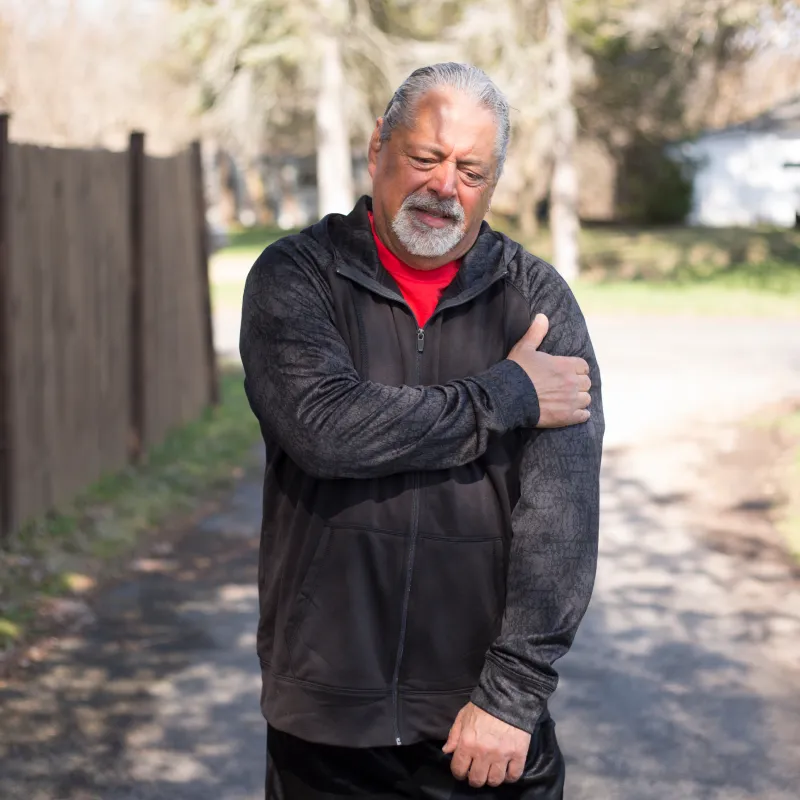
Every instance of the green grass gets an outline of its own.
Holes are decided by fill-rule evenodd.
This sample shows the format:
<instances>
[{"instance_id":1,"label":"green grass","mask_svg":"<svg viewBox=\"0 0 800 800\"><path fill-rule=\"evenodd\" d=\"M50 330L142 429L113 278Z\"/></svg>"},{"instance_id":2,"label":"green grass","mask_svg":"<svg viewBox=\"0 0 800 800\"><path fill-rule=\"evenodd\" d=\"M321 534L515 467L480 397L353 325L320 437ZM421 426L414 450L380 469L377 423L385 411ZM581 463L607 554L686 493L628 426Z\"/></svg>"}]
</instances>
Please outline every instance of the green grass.
<instances>
[{"instance_id":1,"label":"green grass","mask_svg":"<svg viewBox=\"0 0 800 800\"><path fill-rule=\"evenodd\" d=\"M681 227L644 229L613 227L584 227L581 232L582 276L573 289L588 314L645 314L756 317L771 316L800 317L800 232L789 230L709 229ZM288 232L259 228L232 234L230 247L219 252L253 261L264 246ZM233 308L241 305L243 281L225 278L213 283L212 295L216 308ZM530 251L548 260L552 258L549 232L543 229L536 237L526 243ZM513 229L506 229L510 236L515 236Z\"/></svg>"},{"instance_id":2,"label":"green grass","mask_svg":"<svg viewBox=\"0 0 800 800\"><path fill-rule=\"evenodd\" d=\"M673 227L644 229L604 226L582 228L580 235L581 261L581 279L573 288L586 313L621 313L753 316L800 316L800 231L764 229L720 229ZM527 243L528 249L547 260L552 258L549 231L543 230Z\"/></svg>"},{"instance_id":3,"label":"green grass","mask_svg":"<svg viewBox=\"0 0 800 800\"><path fill-rule=\"evenodd\" d=\"M201 419L171 433L162 445L150 451L146 463L105 477L74 500L72 504L30 524L11 538L0 554L0 650L25 636L36 623L36 612L44 598L80 593L125 560L147 532L196 508L199 501L213 497L231 484L247 463L254 443L258 440L258 427L244 396L241 368L224 368L221 377L221 405L207 411Z\"/></svg>"},{"instance_id":4,"label":"green grass","mask_svg":"<svg viewBox=\"0 0 800 800\"><path fill-rule=\"evenodd\" d=\"M228 244L221 252L251 257L253 259L267 246L280 238L298 232L293 230L285 230L275 227L255 227L229 231L228 236Z\"/></svg>"},{"instance_id":5,"label":"green grass","mask_svg":"<svg viewBox=\"0 0 800 800\"><path fill-rule=\"evenodd\" d=\"M700 281L601 281L581 280L572 288L582 308L586 314L639 314L754 317L800 317L800 286L792 291L784 291L757 284L736 286L721 275L716 278Z\"/></svg>"}]
</instances>

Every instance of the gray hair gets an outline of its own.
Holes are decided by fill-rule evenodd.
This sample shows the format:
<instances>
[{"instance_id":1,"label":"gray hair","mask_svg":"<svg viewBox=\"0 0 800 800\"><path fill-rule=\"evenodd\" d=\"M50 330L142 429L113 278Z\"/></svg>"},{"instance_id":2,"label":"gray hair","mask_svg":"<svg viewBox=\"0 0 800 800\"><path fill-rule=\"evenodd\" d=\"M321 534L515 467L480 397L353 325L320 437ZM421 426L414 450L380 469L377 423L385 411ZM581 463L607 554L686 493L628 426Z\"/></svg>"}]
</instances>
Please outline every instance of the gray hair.
<instances>
[{"instance_id":1,"label":"gray hair","mask_svg":"<svg viewBox=\"0 0 800 800\"><path fill-rule=\"evenodd\" d=\"M509 105L505 96L482 70L472 65L452 62L444 62L420 68L411 73L395 92L385 111L380 134L380 141L387 141L396 127L401 124L412 128L414 120L413 114L417 101L425 94L434 89L446 86L465 93L494 114L498 128L495 152L497 163L495 180L500 177L506 158L510 134Z\"/></svg>"}]
</instances>

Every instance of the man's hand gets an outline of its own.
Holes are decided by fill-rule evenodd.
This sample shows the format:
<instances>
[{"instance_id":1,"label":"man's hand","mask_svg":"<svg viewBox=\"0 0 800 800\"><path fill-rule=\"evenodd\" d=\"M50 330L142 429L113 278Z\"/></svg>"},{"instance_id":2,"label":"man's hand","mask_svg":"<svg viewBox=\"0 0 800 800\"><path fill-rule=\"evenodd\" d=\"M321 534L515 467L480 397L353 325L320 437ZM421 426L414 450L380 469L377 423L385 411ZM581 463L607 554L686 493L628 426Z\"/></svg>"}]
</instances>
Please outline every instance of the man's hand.
<instances>
[{"instance_id":1,"label":"man's hand","mask_svg":"<svg viewBox=\"0 0 800 800\"><path fill-rule=\"evenodd\" d=\"M505 782L515 782L521 778L532 735L494 717L469 702L459 713L450 731L448 739L442 752L452 753L451 770L456 779L463 780L468 777L470 785L477 788L486 785L496 787Z\"/></svg>"},{"instance_id":2,"label":"man's hand","mask_svg":"<svg viewBox=\"0 0 800 800\"><path fill-rule=\"evenodd\" d=\"M545 314L537 314L530 328L511 350L507 358L516 362L523 368L531 380L537 393L540 409L538 428L552 428L568 426L588 421L590 414L588 407L591 403L589 369L587 362L582 358L558 356L537 352L549 328L549 322Z\"/></svg>"}]
</instances>

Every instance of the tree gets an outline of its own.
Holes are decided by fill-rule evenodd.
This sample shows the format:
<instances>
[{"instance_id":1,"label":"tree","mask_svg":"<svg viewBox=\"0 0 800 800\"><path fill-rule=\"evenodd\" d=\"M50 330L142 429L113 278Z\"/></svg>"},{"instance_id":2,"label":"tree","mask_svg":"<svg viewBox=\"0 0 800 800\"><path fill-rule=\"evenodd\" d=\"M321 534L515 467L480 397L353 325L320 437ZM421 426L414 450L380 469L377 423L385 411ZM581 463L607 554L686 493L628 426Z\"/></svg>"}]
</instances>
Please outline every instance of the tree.
<instances>
[{"instance_id":1,"label":"tree","mask_svg":"<svg viewBox=\"0 0 800 800\"><path fill-rule=\"evenodd\" d=\"M346 114L345 81L341 42L337 34L321 31L320 39L319 77L316 108L316 127L317 181L319 200L318 205L320 217L333 212L348 213L355 201L351 163L350 130ZM320 0L328 18L334 15L337 0ZM340 6L339 17L343 10Z\"/></svg>"},{"instance_id":2,"label":"tree","mask_svg":"<svg viewBox=\"0 0 800 800\"><path fill-rule=\"evenodd\" d=\"M509 171L502 191L508 199L495 205L515 207L515 216L523 239L530 239L537 230L537 204L549 193L550 217L555 265L567 280L574 280L578 272L577 176L574 164L574 150L577 133L577 120L572 98L574 64L563 0L498 0L491 8L475 5L470 8L456 34L463 43L465 56L487 70L506 93L512 108L512 139L509 152Z\"/></svg>"},{"instance_id":3,"label":"tree","mask_svg":"<svg viewBox=\"0 0 800 800\"><path fill-rule=\"evenodd\" d=\"M564 6L566 0L547 0L549 31L548 39L551 50L549 70L549 82L552 99L553 155L554 163L550 197L550 220L553 243L554 264L566 281L574 281L579 275L578 216L578 181L574 158L577 135L577 116L573 101L573 84L567 24Z\"/></svg>"},{"instance_id":4,"label":"tree","mask_svg":"<svg viewBox=\"0 0 800 800\"><path fill-rule=\"evenodd\" d=\"M224 126L229 140L236 140L240 150L244 131L249 131L256 148L249 148L248 158L287 138L286 134L303 137L306 130L316 131L313 144L317 152L318 214L347 211L352 205L351 143L354 133L368 130L370 92L363 86L368 73L372 87L392 84L395 79L396 45L378 24L368 0L313 0L300 4L283 0L229 0L225 2L193 2L185 0L180 5L184 26L184 46L199 72L205 112ZM237 86L248 80L247 102L239 130L233 130L230 102Z\"/></svg>"},{"instance_id":5,"label":"tree","mask_svg":"<svg viewBox=\"0 0 800 800\"><path fill-rule=\"evenodd\" d=\"M196 122L188 113L188 95L185 84L159 66L170 46L164 10L156 7L143 14L135 14L123 3L106 4L100 11L90 13L76 3L69 4L48 0L32 3L7 1L3 6L0 27L0 103L13 114L13 132L16 139L63 146L87 146L126 147L131 128L147 130L151 147L166 152L196 134Z\"/></svg>"}]
</instances>

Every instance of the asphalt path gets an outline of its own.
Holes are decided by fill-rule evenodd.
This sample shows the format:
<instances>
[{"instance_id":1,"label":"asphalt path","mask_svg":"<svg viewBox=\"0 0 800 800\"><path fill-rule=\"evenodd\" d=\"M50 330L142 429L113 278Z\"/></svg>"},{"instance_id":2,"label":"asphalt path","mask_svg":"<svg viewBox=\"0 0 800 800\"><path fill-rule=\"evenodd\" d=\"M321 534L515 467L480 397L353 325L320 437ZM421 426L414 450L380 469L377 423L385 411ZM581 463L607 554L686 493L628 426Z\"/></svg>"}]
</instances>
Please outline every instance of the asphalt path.
<instances>
[{"instance_id":1,"label":"asphalt path","mask_svg":"<svg viewBox=\"0 0 800 800\"><path fill-rule=\"evenodd\" d=\"M591 319L590 326L603 373L608 430L603 479L600 565L592 604L570 654L561 663L562 681L551 706L568 763L567 800L796 800L800 795L800 586L780 564L749 562L709 547L685 510L698 501L697 478L709 442L727 434L732 422L782 398L800 396L800 321L708 320L624 317ZM19 680L0 688L0 799L5 800L221 800L254 800L263 796L265 730L259 710L259 677L253 642L257 615L256 570L260 500L258 478L244 479L224 507L135 564L129 577L104 591L90 609L91 622L42 652ZM237 319L217 319L219 350L235 348Z\"/></svg>"}]
</instances>

